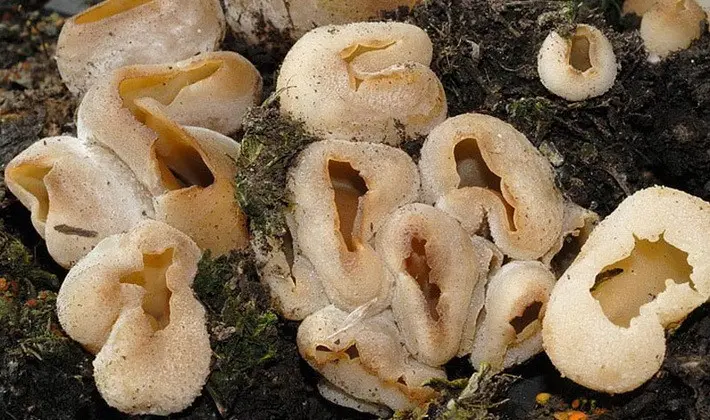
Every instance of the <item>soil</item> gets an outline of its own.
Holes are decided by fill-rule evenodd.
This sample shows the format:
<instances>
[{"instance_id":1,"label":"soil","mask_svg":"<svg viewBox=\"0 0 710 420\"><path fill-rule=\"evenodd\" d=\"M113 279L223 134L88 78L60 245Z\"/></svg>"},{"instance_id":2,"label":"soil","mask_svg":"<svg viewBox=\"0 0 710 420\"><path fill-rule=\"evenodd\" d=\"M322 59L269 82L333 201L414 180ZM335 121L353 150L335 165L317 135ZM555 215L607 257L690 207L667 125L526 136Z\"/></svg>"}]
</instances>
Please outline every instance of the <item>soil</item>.
<instances>
[{"instance_id":1,"label":"soil","mask_svg":"<svg viewBox=\"0 0 710 420\"><path fill-rule=\"evenodd\" d=\"M648 63L637 31L639 19L620 17L620 0L429 0L414 10L388 14L389 18L411 22L423 27L433 40L435 54L432 67L444 83L451 116L472 111L494 115L508 121L527 136L555 166L558 184L568 198L605 216L634 191L654 184L669 185L710 201L710 34L706 33L688 49L654 65ZM273 317L265 293L254 276L252 255L237 255L228 260L208 261L201 267L205 288L197 292L209 308L213 347L227 355L203 395L191 409L173 418L312 418L368 418L322 401L315 390L315 376L299 358L294 344L296 325ZM508 401L484 411L503 418L549 418L553 412L571 409L573 401L593 418L676 419L710 419L710 305L696 310L677 330L669 333L667 356L660 372L648 383L632 393L612 397L591 392L560 377L544 354L509 372L520 377L494 396ZM42 1L12 2L0 6L0 164L5 165L15 154L39 138L73 132L76 100L64 89L51 56L62 19L41 11ZM63 418L128 418L105 406L87 374L89 355L69 343L37 349L53 356L37 360L25 352L17 353L12 341L0 340L0 378L12 378L12 387L0 382L0 418L54 418L38 412L46 406L32 403L33 398L59 401ZM570 28L575 23L591 23L606 33L613 45L621 69L612 91L600 97L574 104L551 95L537 79L536 52L550 30ZM29 221L28 213L0 184L0 230L15 236L29 251L26 258L34 268L54 275L46 276L0 264L1 277L24 279L33 287L8 297L22 309L44 290L56 292L65 272L53 263ZM264 74L267 96L271 91L278 64L292 42L286 34L267 29L264 34L272 48L247 47L238 37L230 36L224 45L250 57ZM47 360L73 364L59 367L60 376L41 390L31 383L43 373L54 376L58 369ZM253 114L252 128L271 118L289 126L272 108ZM473 372L461 359L447 366L451 376L466 378ZM0 313L0 339L10 331L20 341L31 332L6 328ZM43 317L53 323L51 311L24 311L22 317ZM546 406L535 405L536 393L551 392L552 398ZM408 139L406 150L416 157L422 139ZM223 327L240 324L240 341ZM66 386L60 381L73 377L84 378L80 386L73 382ZM443 417L443 410L432 407L429 418ZM233 288L223 290L213 284L230 284ZM7 362L19 363L13 372ZM231 357L236 353L249 355L244 358ZM244 315L239 319L231 318L236 312Z\"/></svg>"}]
</instances>

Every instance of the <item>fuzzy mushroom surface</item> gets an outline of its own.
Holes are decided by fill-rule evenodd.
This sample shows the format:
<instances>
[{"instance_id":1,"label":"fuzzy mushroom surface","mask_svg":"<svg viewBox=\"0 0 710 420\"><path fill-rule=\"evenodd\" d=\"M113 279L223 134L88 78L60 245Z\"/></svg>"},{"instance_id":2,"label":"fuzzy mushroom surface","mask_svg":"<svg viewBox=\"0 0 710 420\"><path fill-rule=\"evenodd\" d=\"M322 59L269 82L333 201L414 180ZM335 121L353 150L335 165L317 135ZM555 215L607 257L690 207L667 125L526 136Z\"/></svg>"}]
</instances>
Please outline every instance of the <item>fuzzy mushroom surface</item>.
<instances>
[{"instance_id":1,"label":"fuzzy mushroom surface","mask_svg":"<svg viewBox=\"0 0 710 420\"><path fill-rule=\"evenodd\" d=\"M56 56L58 66L63 80L71 92L81 96L100 78L112 70L128 65L168 63L186 59L196 54L216 50L224 35L225 29L224 15L219 0L107 0L67 20L63 27L58 40Z\"/></svg>"},{"instance_id":2,"label":"fuzzy mushroom surface","mask_svg":"<svg viewBox=\"0 0 710 420\"><path fill-rule=\"evenodd\" d=\"M710 296L710 245L707 240L710 230L710 205L698 198L670 188L652 187L638 192L628 198L592 232L577 258L555 285L548 303L542 331L544 349L561 374L589 388L610 393L620 393L633 390L648 380L659 370L665 355L665 329L682 322L691 311L707 301Z\"/></svg>"},{"instance_id":3,"label":"fuzzy mushroom surface","mask_svg":"<svg viewBox=\"0 0 710 420\"><path fill-rule=\"evenodd\" d=\"M281 110L286 114L305 123L307 129L315 134L334 139L397 144L405 137L425 135L446 117L447 109L445 94L440 81L429 67L432 59L432 44L426 33L418 27L402 23L362 22L347 25L319 27L304 35L291 49L284 60L279 75L276 88L280 93Z\"/></svg>"},{"instance_id":4,"label":"fuzzy mushroom surface","mask_svg":"<svg viewBox=\"0 0 710 420\"><path fill-rule=\"evenodd\" d=\"M688 48L692 42L702 35L703 22L706 18L705 11L693 0L659 0L643 14L640 30L640 35L649 54L649 61L655 62L667 57L670 53Z\"/></svg>"},{"instance_id":5,"label":"fuzzy mushroom surface","mask_svg":"<svg viewBox=\"0 0 710 420\"><path fill-rule=\"evenodd\" d=\"M96 355L93 365L97 388L108 404L126 413L164 415L184 410L199 396L209 374L211 354L205 309L195 297L191 287L201 255L199 248L189 237L164 223L153 221L145 221L127 233L111 236L103 240L89 254L70 270L57 296L57 311L61 325L68 335Z\"/></svg>"},{"instance_id":6,"label":"fuzzy mushroom surface","mask_svg":"<svg viewBox=\"0 0 710 420\"><path fill-rule=\"evenodd\" d=\"M613 86L617 75L617 61L611 44L604 34L598 29L591 25L577 25L570 37L565 37L554 31L550 33L544 41L538 54L537 63L537 68L542 84L552 93L570 101L580 101L603 95Z\"/></svg>"}]
</instances>

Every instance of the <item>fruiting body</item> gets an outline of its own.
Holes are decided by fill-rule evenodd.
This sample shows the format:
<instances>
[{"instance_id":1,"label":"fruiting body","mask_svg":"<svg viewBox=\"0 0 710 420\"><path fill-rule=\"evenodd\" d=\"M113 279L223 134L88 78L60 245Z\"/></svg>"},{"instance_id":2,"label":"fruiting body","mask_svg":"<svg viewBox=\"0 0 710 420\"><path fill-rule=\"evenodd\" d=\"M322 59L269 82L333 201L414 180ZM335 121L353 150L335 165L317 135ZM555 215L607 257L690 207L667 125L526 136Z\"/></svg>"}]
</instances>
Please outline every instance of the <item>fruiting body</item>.
<instances>
[{"instance_id":1,"label":"fruiting body","mask_svg":"<svg viewBox=\"0 0 710 420\"><path fill-rule=\"evenodd\" d=\"M658 0L643 16L640 29L641 37L648 52L650 61L657 61L664 58L673 52L688 48L694 40L700 38L702 31L702 22L707 18L704 10L693 0Z\"/></svg>"}]
</instances>

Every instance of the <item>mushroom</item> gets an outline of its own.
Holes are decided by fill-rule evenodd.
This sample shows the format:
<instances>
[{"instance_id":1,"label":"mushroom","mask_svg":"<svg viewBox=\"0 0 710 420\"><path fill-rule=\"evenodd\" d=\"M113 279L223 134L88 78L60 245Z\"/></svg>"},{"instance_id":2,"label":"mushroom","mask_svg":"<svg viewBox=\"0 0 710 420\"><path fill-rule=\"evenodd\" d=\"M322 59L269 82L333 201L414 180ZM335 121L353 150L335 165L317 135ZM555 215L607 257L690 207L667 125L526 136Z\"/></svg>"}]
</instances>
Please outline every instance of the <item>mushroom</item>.
<instances>
[{"instance_id":1,"label":"mushroom","mask_svg":"<svg viewBox=\"0 0 710 420\"><path fill-rule=\"evenodd\" d=\"M377 249L395 279L392 303L392 310L407 348L418 360L431 366L441 366L457 355L474 290L480 280L480 272L488 267L479 267L479 257L470 238L457 221L438 209L422 204L409 204L395 211L377 234Z\"/></svg>"},{"instance_id":2,"label":"mushroom","mask_svg":"<svg viewBox=\"0 0 710 420\"><path fill-rule=\"evenodd\" d=\"M589 388L610 393L622 393L639 387L659 370L665 354L665 329L677 325L695 308L707 301L710 296L710 245L707 240L710 230L710 204L680 191L662 187L653 187L638 192L629 197L593 231L577 258L559 280L552 291L543 323L543 343L548 356L563 375Z\"/></svg>"},{"instance_id":3,"label":"mushroom","mask_svg":"<svg viewBox=\"0 0 710 420\"><path fill-rule=\"evenodd\" d=\"M282 112L296 119L303 121L307 129L317 135L335 139L397 144L405 137L413 137L426 134L446 117L447 108L445 94L441 83L429 67L432 57L432 44L425 32L416 26L402 23L361 22L349 25L320 27L303 36L291 49L284 60L277 82Z\"/></svg>"},{"instance_id":4,"label":"mushroom","mask_svg":"<svg viewBox=\"0 0 710 420\"><path fill-rule=\"evenodd\" d=\"M544 41L538 54L537 67L541 82L552 93L570 101L580 101L599 96L607 92L614 84L617 73L617 64L615 55L611 44L601 31L591 25L576 25L574 32L569 37L565 37L554 31L550 33Z\"/></svg>"},{"instance_id":5,"label":"mushroom","mask_svg":"<svg viewBox=\"0 0 710 420\"><path fill-rule=\"evenodd\" d=\"M542 351L541 323L550 294L555 282L554 276L542 263L535 261L512 261L504 265L491 276L487 285L484 308L479 319L471 349L471 361L474 367L486 363L497 371L519 364Z\"/></svg>"},{"instance_id":6,"label":"mushroom","mask_svg":"<svg viewBox=\"0 0 710 420\"><path fill-rule=\"evenodd\" d=\"M57 64L63 80L71 92L77 95L83 95L95 81L112 70L132 64L146 64L169 63L185 59L202 52L212 51L219 45L224 35L225 25L223 12L219 0L107 0L67 20L62 29L57 44Z\"/></svg>"},{"instance_id":7,"label":"mushroom","mask_svg":"<svg viewBox=\"0 0 710 420\"><path fill-rule=\"evenodd\" d=\"M557 243L562 232L564 205L562 196L555 186L553 173L549 163L525 137L510 125L496 118L480 114L464 114L447 120L432 131L423 145L419 165L422 176L422 195L425 202L433 204L456 218L471 235L485 235L489 233L496 245L507 255L515 259L536 259L541 257Z\"/></svg>"},{"instance_id":8,"label":"mushroom","mask_svg":"<svg viewBox=\"0 0 710 420\"><path fill-rule=\"evenodd\" d=\"M351 311L363 305L373 305L373 309L388 306L391 293L392 278L371 244L375 235L392 211L417 199L419 190L419 176L415 165L405 152L385 145L330 140L313 143L303 150L289 173L288 186L291 196L295 228L293 231L301 253L309 260L320 278L328 299L340 309Z\"/></svg>"},{"instance_id":9,"label":"mushroom","mask_svg":"<svg viewBox=\"0 0 710 420\"><path fill-rule=\"evenodd\" d=\"M267 41L259 37L264 31L264 26L271 27L295 39L299 38L308 31L316 27L334 24L343 24L368 20L374 18L379 18L383 12L397 10L403 7L411 9L422 0L361 0L356 2L348 0L332 0L328 1L306 0L275 1L270 0L226 0L226 20L234 32L245 35L253 43L263 44Z\"/></svg>"},{"instance_id":10,"label":"mushroom","mask_svg":"<svg viewBox=\"0 0 710 420\"><path fill-rule=\"evenodd\" d=\"M5 181L8 187L31 212L31 220L36 230L46 241L47 248L53 259L63 267L68 268L84 256L105 237L129 230L144 218L153 216L153 207L149 195L135 179L129 169L111 153L100 146L87 144L73 137L53 137L38 141L14 158L5 168Z\"/></svg>"},{"instance_id":11,"label":"mushroom","mask_svg":"<svg viewBox=\"0 0 710 420\"><path fill-rule=\"evenodd\" d=\"M201 255L199 248L184 234L161 222L145 220L128 233L111 236L100 242L94 250L72 268L63 283L57 298L57 311L60 323L68 335L96 355L93 365L97 388L109 405L129 414L146 414L165 415L183 410L199 396L208 376L211 357L205 310L194 296L191 287Z\"/></svg>"},{"instance_id":12,"label":"mushroom","mask_svg":"<svg viewBox=\"0 0 710 420\"><path fill-rule=\"evenodd\" d=\"M640 35L649 54L649 61L654 62L664 58L673 52L688 48L693 40L700 38L702 31L702 22L707 18L704 10L693 0L659 0L647 11L643 15L640 30Z\"/></svg>"},{"instance_id":13,"label":"mushroom","mask_svg":"<svg viewBox=\"0 0 710 420\"><path fill-rule=\"evenodd\" d=\"M331 305L307 317L299 326L297 340L299 351L306 361L340 392L340 397L335 396L332 388L326 393L335 402L343 402L342 394L347 395L354 399L366 402L377 407L395 410L411 409L437 395L434 390L423 385L433 378L446 379L444 371L415 361L401 344L401 339L391 311L386 311L356 323L348 323L348 313L340 310Z\"/></svg>"}]
</instances>

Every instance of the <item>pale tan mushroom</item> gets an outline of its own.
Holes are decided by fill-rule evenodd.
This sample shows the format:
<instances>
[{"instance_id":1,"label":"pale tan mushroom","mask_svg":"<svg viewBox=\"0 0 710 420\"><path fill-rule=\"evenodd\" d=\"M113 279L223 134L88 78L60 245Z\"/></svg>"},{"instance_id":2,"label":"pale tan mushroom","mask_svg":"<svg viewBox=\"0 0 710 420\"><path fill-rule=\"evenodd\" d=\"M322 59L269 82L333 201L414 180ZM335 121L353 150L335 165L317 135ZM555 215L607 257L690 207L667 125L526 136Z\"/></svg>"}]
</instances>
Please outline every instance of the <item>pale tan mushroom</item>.
<instances>
[{"instance_id":1,"label":"pale tan mushroom","mask_svg":"<svg viewBox=\"0 0 710 420\"><path fill-rule=\"evenodd\" d=\"M415 201L418 197L419 179L416 167L409 156L401 150L379 144L338 141L321 141L309 145L299 156L295 166L290 171L288 186L291 196L295 226L294 233L303 256L310 261L320 278L329 300L343 310L351 311L363 305L373 305L382 309L389 305L393 278L373 248L372 240L390 213L402 205Z\"/></svg>"},{"instance_id":2,"label":"pale tan mushroom","mask_svg":"<svg viewBox=\"0 0 710 420\"><path fill-rule=\"evenodd\" d=\"M63 283L57 298L57 311L61 325L68 334L96 355L93 365L97 388L109 405L129 414L150 414L165 415L183 410L199 395L209 373L211 354L205 310L193 294L191 287L201 255L199 248L187 236L165 224L154 221L144 221L128 233L112 236L105 239L70 271Z\"/></svg>"},{"instance_id":3,"label":"pale tan mushroom","mask_svg":"<svg viewBox=\"0 0 710 420\"><path fill-rule=\"evenodd\" d=\"M599 96L607 92L614 84L617 73L617 64L612 45L600 30L592 26L580 24L575 29L571 36L566 38L554 31L550 33L544 41L538 53L537 68L541 81L546 88L554 94L570 101L580 101Z\"/></svg>"},{"instance_id":4,"label":"pale tan mushroom","mask_svg":"<svg viewBox=\"0 0 710 420\"><path fill-rule=\"evenodd\" d=\"M391 311L386 311L356 323L348 323L348 313L329 305L305 319L299 327L297 339L299 351L309 364L339 390L355 399L377 406L396 410L413 408L436 396L434 390L423 385L432 378L446 379L444 371L418 362L409 355L401 343L401 339Z\"/></svg>"},{"instance_id":5,"label":"pale tan mushroom","mask_svg":"<svg viewBox=\"0 0 710 420\"><path fill-rule=\"evenodd\" d=\"M234 32L245 35L251 42L263 44L268 41L262 37L266 25L296 40L308 31L316 27L334 24L343 24L368 20L374 18L379 18L383 12L396 10L402 7L411 9L422 0L331 0L327 1L317 0L295 0L285 1L263 0L226 0L226 20Z\"/></svg>"},{"instance_id":6,"label":"pale tan mushroom","mask_svg":"<svg viewBox=\"0 0 710 420\"><path fill-rule=\"evenodd\" d=\"M487 286L484 308L477 326L471 349L471 362L475 368L485 362L493 369L498 371L523 362L542 351L541 324L550 293L555 283L554 275L541 263L536 261L513 261L504 265L491 276Z\"/></svg>"},{"instance_id":7,"label":"pale tan mushroom","mask_svg":"<svg viewBox=\"0 0 710 420\"><path fill-rule=\"evenodd\" d=\"M320 27L308 33L293 46L284 60L277 82L277 89L280 93L281 110L286 114L305 123L307 129L315 134L335 139L397 144L406 136L412 137L426 134L446 117L447 108L445 94L441 83L429 67L432 57L432 44L425 32L416 26L400 23L362 23L348 25Z\"/></svg>"},{"instance_id":8,"label":"pale tan mushroom","mask_svg":"<svg viewBox=\"0 0 710 420\"><path fill-rule=\"evenodd\" d=\"M541 257L557 243L561 234L564 211L564 202L561 194L556 187L552 170L549 163L525 137L510 125L496 118L480 114L464 114L447 120L432 131L423 146L419 165L422 176L422 193L425 203L435 203L437 207L454 216L471 235L485 235L489 233L495 243L506 255L516 259L536 259Z\"/></svg>"},{"instance_id":9,"label":"pale tan mushroom","mask_svg":"<svg viewBox=\"0 0 710 420\"><path fill-rule=\"evenodd\" d=\"M543 322L543 345L549 357L563 375L589 388L610 393L621 393L635 389L649 379L660 369L665 353L665 329L678 324L694 309L710 298L710 244L707 239L710 234L710 204L680 191L661 187L653 187L638 192L628 198L593 231L577 258L554 286Z\"/></svg>"},{"instance_id":10,"label":"pale tan mushroom","mask_svg":"<svg viewBox=\"0 0 710 420\"><path fill-rule=\"evenodd\" d=\"M53 259L66 268L77 262L105 237L129 230L144 218L153 216L153 208L149 194L135 179L130 170L108 150L96 145L89 145L73 137L54 137L40 140L14 158L5 168L5 181L8 187L31 212L31 220L36 230L46 241L47 248Z\"/></svg>"},{"instance_id":11,"label":"pale tan mushroom","mask_svg":"<svg viewBox=\"0 0 710 420\"><path fill-rule=\"evenodd\" d=\"M688 48L693 41L701 37L702 29L702 22L707 18L704 10L693 0L659 0L648 10L643 15L640 30L640 35L649 54L649 61L654 62L664 58L673 52Z\"/></svg>"},{"instance_id":12,"label":"pale tan mushroom","mask_svg":"<svg viewBox=\"0 0 710 420\"><path fill-rule=\"evenodd\" d=\"M392 306L393 313L407 348L418 360L431 366L441 366L457 355L474 290L481 279L480 272L489 267L479 267L479 256L470 238L457 221L440 210L423 204L410 204L395 211L377 234L377 252L381 255L395 279Z\"/></svg>"},{"instance_id":13,"label":"pale tan mushroom","mask_svg":"<svg viewBox=\"0 0 710 420\"><path fill-rule=\"evenodd\" d=\"M212 51L219 45L224 35L225 25L223 12L219 0L107 0L67 20L62 29L57 44L57 64L63 80L74 94L82 95L99 79L110 71L127 65L169 63L189 58L198 53Z\"/></svg>"}]
</instances>

